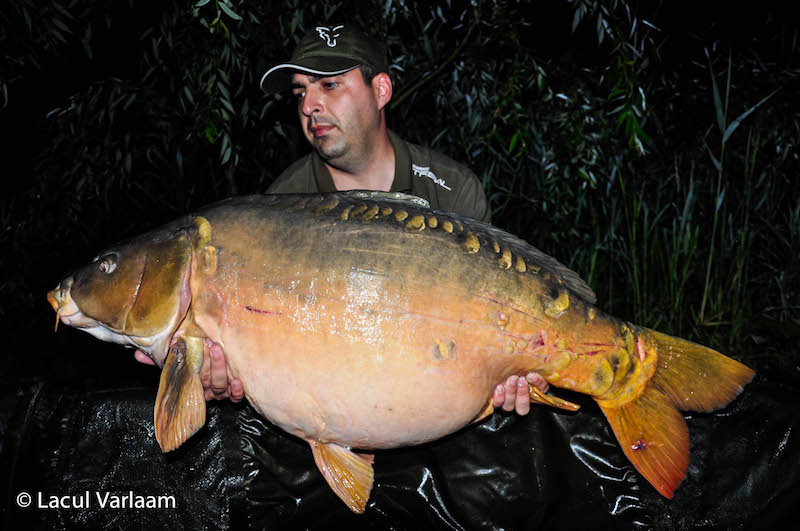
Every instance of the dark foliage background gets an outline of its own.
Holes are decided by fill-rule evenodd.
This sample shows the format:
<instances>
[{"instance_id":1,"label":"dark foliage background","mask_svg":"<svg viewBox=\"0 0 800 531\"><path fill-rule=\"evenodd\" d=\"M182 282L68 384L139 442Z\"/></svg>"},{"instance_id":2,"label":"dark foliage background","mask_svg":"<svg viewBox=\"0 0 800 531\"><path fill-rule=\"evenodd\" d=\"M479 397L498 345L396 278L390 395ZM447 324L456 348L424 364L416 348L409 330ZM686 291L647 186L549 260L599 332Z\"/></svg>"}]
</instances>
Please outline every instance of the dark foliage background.
<instances>
[{"instance_id":1,"label":"dark foliage background","mask_svg":"<svg viewBox=\"0 0 800 531\"><path fill-rule=\"evenodd\" d=\"M103 377L98 364L116 370L109 379L154 378L153 372L86 335L69 330L52 331L55 316L43 297L65 273L89 260L103 246L230 194L261 193L286 166L306 152L291 98L260 93L257 82L269 64L286 59L303 33L323 22L357 23L386 42L396 91L389 115L390 126L407 139L431 146L469 164L482 179L492 204L495 224L522 237L571 266L592 284L604 308L623 318L716 347L760 369L800 372L800 265L800 185L797 177L800 131L798 24L787 7L765 3L735 7L726 2L647 2L624 0L378 2L202 0L198 2L50 0L6 0L0 14L0 93L4 186L0 205L2 264L0 274L0 318L8 340L0 359L3 385L36 377L91 382Z\"/></svg>"}]
</instances>

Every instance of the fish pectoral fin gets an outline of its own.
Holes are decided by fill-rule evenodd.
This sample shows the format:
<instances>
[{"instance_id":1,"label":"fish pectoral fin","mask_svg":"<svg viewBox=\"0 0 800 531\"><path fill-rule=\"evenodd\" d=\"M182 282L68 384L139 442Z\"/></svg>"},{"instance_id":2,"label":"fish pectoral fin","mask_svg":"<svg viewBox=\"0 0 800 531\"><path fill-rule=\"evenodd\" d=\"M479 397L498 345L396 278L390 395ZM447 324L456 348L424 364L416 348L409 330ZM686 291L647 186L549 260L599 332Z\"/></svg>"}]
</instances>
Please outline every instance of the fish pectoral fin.
<instances>
[{"instance_id":1,"label":"fish pectoral fin","mask_svg":"<svg viewBox=\"0 0 800 531\"><path fill-rule=\"evenodd\" d=\"M542 393L535 387L529 384L528 385L531 402L553 407L569 411L576 411L581 408L579 405L560 398L555 396Z\"/></svg>"},{"instance_id":2,"label":"fish pectoral fin","mask_svg":"<svg viewBox=\"0 0 800 531\"><path fill-rule=\"evenodd\" d=\"M359 454L343 446L333 443L321 443L317 441L309 440L315 462L323 476L336 495L354 512L360 514L364 512L372 487L374 474L372 464L375 457L370 454Z\"/></svg>"},{"instance_id":3,"label":"fish pectoral fin","mask_svg":"<svg viewBox=\"0 0 800 531\"><path fill-rule=\"evenodd\" d=\"M174 450L200 429L205 422L206 405L203 387L199 376L199 372L203 362L203 339L194 337L180 338L170 349L162 371L154 410L156 439L164 452Z\"/></svg>"}]
</instances>

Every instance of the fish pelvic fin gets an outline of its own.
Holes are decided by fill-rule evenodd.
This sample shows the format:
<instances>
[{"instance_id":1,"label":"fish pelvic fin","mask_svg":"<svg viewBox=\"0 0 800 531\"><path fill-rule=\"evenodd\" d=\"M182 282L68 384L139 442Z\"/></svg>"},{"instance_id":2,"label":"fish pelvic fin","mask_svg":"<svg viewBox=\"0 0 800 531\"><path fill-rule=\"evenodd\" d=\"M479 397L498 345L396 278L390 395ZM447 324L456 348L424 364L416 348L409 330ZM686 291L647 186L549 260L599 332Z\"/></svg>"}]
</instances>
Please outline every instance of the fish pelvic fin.
<instances>
[{"instance_id":1,"label":"fish pelvic fin","mask_svg":"<svg viewBox=\"0 0 800 531\"><path fill-rule=\"evenodd\" d=\"M648 329L636 327L636 347L642 356L655 354L657 358L655 370L640 392L631 390L614 392L612 397L606 399L596 398L626 456L634 466L664 497L671 499L676 488L685 477L689 461L689 439L688 428L680 410L711 411L724 407L736 397L755 374L750 368L707 347ZM642 385L641 381L635 382L632 378L631 385Z\"/></svg>"},{"instance_id":2,"label":"fish pelvic fin","mask_svg":"<svg viewBox=\"0 0 800 531\"><path fill-rule=\"evenodd\" d=\"M568 401L553 395L546 394L541 392L535 387L529 384L528 385L528 389L530 396L530 400L532 403L536 403L573 412L580 409L580 405Z\"/></svg>"},{"instance_id":3,"label":"fish pelvic fin","mask_svg":"<svg viewBox=\"0 0 800 531\"><path fill-rule=\"evenodd\" d=\"M203 361L203 339L195 337L180 338L170 349L162 371L154 412L156 438L164 453L177 448L204 425L206 414L206 405L204 393L199 374Z\"/></svg>"},{"instance_id":4,"label":"fish pelvic fin","mask_svg":"<svg viewBox=\"0 0 800 531\"><path fill-rule=\"evenodd\" d=\"M358 514L363 513L372 489L374 474L372 464L375 456L369 454L359 454L343 446L333 443L325 443L309 440L315 462L323 476L336 495L354 512Z\"/></svg>"}]
</instances>

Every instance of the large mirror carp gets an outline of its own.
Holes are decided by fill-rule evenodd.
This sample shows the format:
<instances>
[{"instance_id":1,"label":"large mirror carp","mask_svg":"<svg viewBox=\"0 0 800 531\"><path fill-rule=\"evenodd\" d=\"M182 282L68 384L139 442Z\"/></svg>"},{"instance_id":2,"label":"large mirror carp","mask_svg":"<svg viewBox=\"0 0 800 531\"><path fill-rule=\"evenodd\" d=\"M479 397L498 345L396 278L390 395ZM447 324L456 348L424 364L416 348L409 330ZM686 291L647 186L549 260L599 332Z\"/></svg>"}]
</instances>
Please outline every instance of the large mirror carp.
<instances>
[{"instance_id":1,"label":"large mirror carp","mask_svg":"<svg viewBox=\"0 0 800 531\"><path fill-rule=\"evenodd\" d=\"M425 208L415 203L355 193L233 197L100 253L93 262L64 279L47 297L63 323L85 330L98 338L142 349L163 369L155 407L156 437L164 452L178 447L204 424L206 404L199 375L205 337L223 347L232 377L240 378L248 401L269 421L309 443L317 466L335 493L355 512L363 512L373 483L373 451L434 441L491 415L493 387L511 375L537 371L553 386L588 394L599 404L629 461L663 495L669 498L686 474L689 458L689 431L680 410L711 411L726 406L755 375L749 367L708 348L617 319L596 308L594 292L575 273L525 242L490 225ZM532 401L574 410L576 405L531 388Z\"/></svg>"}]
</instances>

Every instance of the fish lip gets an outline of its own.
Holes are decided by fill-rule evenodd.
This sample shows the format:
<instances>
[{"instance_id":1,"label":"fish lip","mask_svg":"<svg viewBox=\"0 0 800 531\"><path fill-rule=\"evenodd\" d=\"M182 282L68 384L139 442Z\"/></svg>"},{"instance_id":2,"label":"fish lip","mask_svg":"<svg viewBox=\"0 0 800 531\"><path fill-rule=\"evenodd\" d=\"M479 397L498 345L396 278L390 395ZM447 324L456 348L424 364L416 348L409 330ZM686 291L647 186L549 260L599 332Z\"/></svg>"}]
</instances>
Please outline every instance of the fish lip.
<instances>
[{"instance_id":1,"label":"fish lip","mask_svg":"<svg viewBox=\"0 0 800 531\"><path fill-rule=\"evenodd\" d=\"M86 328L95 324L94 319L87 323L85 318L86 316L76 307L68 309L73 310L69 313L65 313L61 311L58 312L58 317L63 324L76 328Z\"/></svg>"},{"instance_id":2,"label":"fish lip","mask_svg":"<svg viewBox=\"0 0 800 531\"><path fill-rule=\"evenodd\" d=\"M80 310L76 310L68 314L66 314L62 312L59 313L59 318L66 324L70 324L66 321L68 320L77 314L81 313Z\"/></svg>"}]
</instances>

